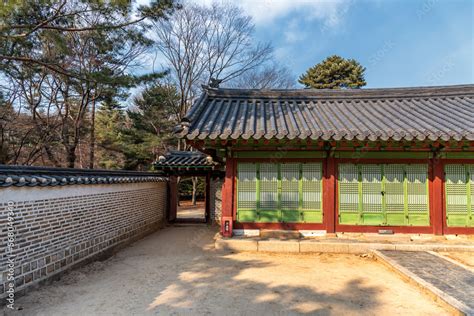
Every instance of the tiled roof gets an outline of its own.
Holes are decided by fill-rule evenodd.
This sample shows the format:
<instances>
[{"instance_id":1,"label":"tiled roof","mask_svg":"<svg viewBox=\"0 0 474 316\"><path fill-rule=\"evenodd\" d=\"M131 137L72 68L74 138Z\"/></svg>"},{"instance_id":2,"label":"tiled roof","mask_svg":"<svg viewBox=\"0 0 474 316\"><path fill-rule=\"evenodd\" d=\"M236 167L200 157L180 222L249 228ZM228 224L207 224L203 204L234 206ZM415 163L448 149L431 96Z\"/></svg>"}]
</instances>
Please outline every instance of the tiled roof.
<instances>
[{"instance_id":1,"label":"tiled roof","mask_svg":"<svg viewBox=\"0 0 474 316\"><path fill-rule=\"evenodd\" d=\"M201 98L194 104L181 123L177 130L180 136L191 140L218 139L299 139L326 140L390 140L446 140L474 140L474 85L403 88L375 89L329 90L302 89L298 90L250 90L213 88L205 87Z\"/></svg>"},{"instance_id":2,"label":"tiled roof","mask_svg":"<svg viewBox=\"0 0 474 316\"><path fill-rule=\"evenodd\" d=\"M219 164L211 159L213 158L200 152L180 151L172 151L164 156L163 156L156 162L155 167L159 168L181 167L199 167L212 168Z\"/></svg>"},{"instance_id":3,"label":"tiled roof","mask_svg":"<svg viewBox=\"0 0 474 316\"><path fill-rule=\"evenodd\" d=\"M0 187L7 187L14 186L18 187L27 186L54 186L92 184L108 184L125 183L148 182L155 182L166 181L166 178L158 176L154 173L146 172L106 170L71 169L65 168L30 167L26 166L10 166L0 165Z\"/></svg>"}]
</instances>

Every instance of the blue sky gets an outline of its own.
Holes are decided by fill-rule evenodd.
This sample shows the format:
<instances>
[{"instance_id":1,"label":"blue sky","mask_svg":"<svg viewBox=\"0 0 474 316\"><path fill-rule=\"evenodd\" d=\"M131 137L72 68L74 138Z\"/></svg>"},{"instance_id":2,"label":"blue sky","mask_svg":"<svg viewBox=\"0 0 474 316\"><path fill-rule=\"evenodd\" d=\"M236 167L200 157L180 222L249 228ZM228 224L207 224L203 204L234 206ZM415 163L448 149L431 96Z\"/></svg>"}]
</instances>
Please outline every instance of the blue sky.
<instances>
[{"instance_id":1,"label":"blue sky","mask_svg":"<svg viewBox=\"0 0 474 316\"><path fill-rule=\"evenodd\" d=\"M257 36L260 40L270 40L275 48L278 60L292 69L295 75L300 75L308 68L332 54L337 54L347 58L354 58L367 68L366 73L367 87L386 87L440 85L474 83L474 55L473 22L474 1L450 0L431 0L337 1L333 2L325 1L262 1L270 5L278 3L286 9L265 19L265 9L261 13L263 17L250 11L255 17Z\"/></svg>"},{"instance_id":2,"label":"blue sky","mask_svg":"<svg viewBox=\"0 0 474 316\"><path fill-rule=\"evenodd\" d=\"M388 87L441 85L474 83L474 0L279 0L238 0L234 2L241 6L245 13L252 17L256 26L256 35L258 40L271 42L275 49L275 58L290 69L296 78L307 69L330 55L336 54L346 58L354 58L367 68L366 73L367 87ZM214 0L186 0L203 4L208 4Z\"/></svg>"}]
</instances>

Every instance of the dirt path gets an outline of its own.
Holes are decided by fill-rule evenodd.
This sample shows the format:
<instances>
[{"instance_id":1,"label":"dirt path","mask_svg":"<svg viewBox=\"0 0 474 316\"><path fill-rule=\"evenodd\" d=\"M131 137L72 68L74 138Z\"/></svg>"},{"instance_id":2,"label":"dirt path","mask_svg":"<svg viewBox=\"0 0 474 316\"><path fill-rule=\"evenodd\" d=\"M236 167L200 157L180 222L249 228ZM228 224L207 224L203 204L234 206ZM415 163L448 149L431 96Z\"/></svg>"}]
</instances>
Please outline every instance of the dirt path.
<instances>
[{"instance_id":1,"label":"dirt path","mask_svg":"<svg viewBox=\"0 0 474 316\"><path fill-rule=\"evenodd\" d=\"M17 300L17 306L22 306L24 310L7 314L20 315L181 315L185 314L206 315L282 315L303 313L325 315L446 315L446 311L373 259L350 255L296 255L251 253L225 254L214 251L213 238L215 231L204 226L166 228L123 250L107 261L95 263L73 272L51 286L46 286Z\"/></svg>"},{"instance_id":2,"label":"dirt path","mask_svg":"<svg viewBox=\"0 0 474 316\"><path fill-rule=\"evenodd\" d=\"M177 214L177 218L180 219L204 219L205 217L205 202L203 201L197 201L196 205L192 205L192 201L181 201L179 207L178 205Z\"/></svg>"}]
</instances>

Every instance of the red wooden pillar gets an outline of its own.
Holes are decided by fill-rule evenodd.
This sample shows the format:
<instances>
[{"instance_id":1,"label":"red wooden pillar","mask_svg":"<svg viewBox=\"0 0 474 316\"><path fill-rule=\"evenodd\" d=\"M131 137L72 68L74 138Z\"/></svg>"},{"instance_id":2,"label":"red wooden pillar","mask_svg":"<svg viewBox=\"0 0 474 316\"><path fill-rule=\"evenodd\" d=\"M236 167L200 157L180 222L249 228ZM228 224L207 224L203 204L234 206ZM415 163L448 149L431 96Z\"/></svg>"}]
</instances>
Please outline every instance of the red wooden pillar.
<instances>
[{"instance_id":1,"label":"red wooden pillar","mask_svg":"<svg viewBox=\"0 0 474 316\"><path fill-rule=\"evenodd\" d=\"M223 237L232 237L233 211L233 206L234 184L234 159L228 157L226 160L226 170L225 179L222 192L221 233Z\"/></svg>"},{"instance_id":2,"label":"red wooden pillar","mask_svg":"<svg viewBox=\"0 0 474 316\"><path fill-rule=\"evenodd\" d=\"M431 160L432 174L430 178L430 182L431 188L430 192L431 196L430 198L432 226L433 228L433 234L438 235L443 235L444 220L443 211L443 190L444 172L442 163L441 159L435 157Z\"/></svg>"},{"instance_id":3,"label":"red wooden pillar","mask_svg":"<svg viewBox=\"0 0 474 316\"><path fill-rule=\"evenodd\" d=\"M210 184L211 180L210 173L207 173L206 177L205 200L205 217L206 223L209 223L210 221L210 201L212 197L211 198L210 189Z\"/></svg>"},{"instance_id":4,"label":"red wooden pillar","mask_svg":"<svg viewBox=\"0 0 474 316\"><path fill-rule=\"evenodd\" d=\"M168 185L169 191L169 198L170 196L169 202L169 206L168 211L169 209L168 216L168 221L172 222L176 220L177 214L177 189L178 191L177 184L177 177L175 176L170 176L169 179L169 187Z\"/></svg>"},{"instance_id":5,"label":"red wooden pillar","mask_svg":"<svg viewBox=\"0 0 474 316\"><path fill-rule=\"evenodd\" d=\"M335 233L336 213L336 162L334 157L327 157L325 165L325 169L323 181L323 215L326 231L328 233Z\"/></svg>"}]
</instances>

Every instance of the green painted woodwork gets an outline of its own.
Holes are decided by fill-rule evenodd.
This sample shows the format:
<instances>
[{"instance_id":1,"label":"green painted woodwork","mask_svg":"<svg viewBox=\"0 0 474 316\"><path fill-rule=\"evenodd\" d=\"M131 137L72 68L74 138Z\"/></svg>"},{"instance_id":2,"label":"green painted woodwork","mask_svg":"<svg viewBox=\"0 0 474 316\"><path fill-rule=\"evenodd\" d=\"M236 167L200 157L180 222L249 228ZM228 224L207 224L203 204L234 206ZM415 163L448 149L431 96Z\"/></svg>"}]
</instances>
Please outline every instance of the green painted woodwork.
<instances>
[{"instance_id":1,"label":"green painted woodwork","mask_svg":"<svg viewBox=\"0 0 474 316\"><path fill-rule=\"evenodd\" d=\"M239 177L237 194L238 196L238 209L253 210L257 209L257 165L248 163L249 164L239 164Z\"/></svg>"},{"instance_id":2,"label":"green painted woodwork","mask_svg":"<svg viewBox=\"0 0 474 316\"><path fill-rule=\"evenodd\" d=\"M433 157L432 152L392 152L376 151L378 152L360 150L358 151L338 151L334 152L334 158L341 158L366 159L428 159ZM236 158L279 158L277 159L286 158L327 158L327 153L323 151L287 151L283 150L265 151L233 151L232 156ZM474 152L470 151L468 152L444 152L440 153L440 158L445 159L474 159Z\"/></svg>"},{"instance_id":3,"label":"green painted woodwork","mask_svg":"<svg viewBox=\"0 0 474 316\"><path fill-rule=\"evenodd\" d=\"M368 218L371 220L379 217L382 212L382 196L381 192L383 191L382 184L382 174L380 165L362 165L360 166L362 189L362 209L367 213L375 213Z\"/></svg>"},{"instance_id":4,"label":"green painted woodwork","mask_svg":"<svg viewBox=\"0 0 474 316\"><path fill-rule=\"evenodd\" d=\"M232 154L234 158L271 158L275 159L294 158L326 158L326 152L320 151L287 151L283 150L267 151L234 151Z\"/></svg>"},{"instance_id":5,"label":"green painted woodwork","mask_svg":"<svg viewBox=\"0 0 474 316\"><path fill-rule=\"evenodd\" d=\"M446 215L447 225L450 227L474 227L474 165L464 164L447 164L445 167L445 185L446 207Z\"/></svg>"},{"instance_id":6,"label":"green painted woodwork","mask_svg":"<svg viewBox=\"0 0 474 316\"><path fill-rule=\"evenodd\" d=\"M301 164L300 189L300 208L304 210L322 210L322 171L321 164Z\"/></svg>"},{"instance_id":7,"label":"green painted woodwork","mask_svg":"<svg viewBox=\"0 0 474 316\"><path fill-rule=\"evenodd\" d=\"M280 165L281 195L280 205L282 210L290 210L299 209L299 163L285 163Z\"/></svg>"},{"instance_id":8,"label":"green painted woodwork","mask_svg":"<svg viewBox=\"0 0 474 316\"><path fill-rule=\"evenodd\" d=\"M282 222L286 222L290 223L295 222L302 222L302 220L301 215L299 210L281 210L281 218Z\"/></svg>"},{"instance_id":9,"label":"green painted woodwork","mask_svg":"<svg viewBox=\"0 0 474 316\"><path fill-rule=\"evenodd\" d=\"M258 220L258 215L256 210L246 210L240 209L238 213L237 214L237 220L241 222L254 222Z\"/></svg>"},{"instance_id":10,"label":"green painted woodwork","mask_svg":"<svg viewBox=\"0 0 474 316\"><path fill-rule=\"evenodd\" d=\"M404 166L399 164L391 164L389 165L384 165L383 173L384 181L384 189L383 189L385 198L384 201L384 207L387 213L395 215L403 215L402 218L406 215L407 205L408 204L407 199L403 198L406 196L406 179L405 175ZM399 216L391 216L394 218L399 218Z\"/></svg>"},{"instance_id":11,"label":"green painted woodwork","mask_svg":"<svg viewBox=\"0 0 474 316\"><path fill-rule=\"evenodd\" d=\"M277 209L278 207L278 170L277 165L268 163L262 163L259 167L260 176L259 179L259 188L260 196L259 200L260 204L259 208L268 210Z\"/></svg>"},{"instance_id":12,"label":"green painted woodwork","mask_svg":"<svg viewBox=\"0 0 474 316\"><path fill-rule=\"evenodd\" d=\"M307 223L322 223L323 219L323 216L322 211L302 211L301 214L301 221Z\"/></svg>"},{"instance_id":13,"label":"green painted woodwork","mask_svg":"<svg viewBox=\"0 0 474 316\"><path fill-rule=\"evenodd\" d=\"M411 165L397 164L340 164L338 185L339 199L339 224L362 225L413 226L429 226L428 166L424 164L415 164Z\"/></svg>"},{"instance_id":14,"label":"green painted woodwork","mask_svg":"<svg viewBox=\"0 0 474 316\"><path fill-rule=\"evenodd\" d=\"M474 159L474 152L470 151L472 152L447 152L441 153L441 158L450 159Z\"/></svg>"},{"instance_id":15,"label":"green painted woodwork","mask_svg":"<svg viewBox=\"0 0 474 316\"><path fill-rule=\"evenodd\" d=\"M322 163L281 163L277 164L267 163L238 163L237 170L237 221L242 222L269 222L306 223L322 223L323 218L322 211Z\"/></svg>"},{"instance_id":16,"label":"green painted woodwork","mask_svg":"<svg viewBox=\"0 0 474 316\"><path fill-rule=\"evenodd\" d=\"M335 152L334 155L335 158L363 159L427 159L432 157L432 153L428 152L372 152L364 151L356 152L358 151L352 152L344 152Z\"/></svg>"},{"instance_id":17,"label":"green painted woodwork","mask_svg":"<svg viewBox=\"0 0 474 316\"><path fill-rule=\"evenodd\" d=\"M360 222L360 214L359 210L362 208L360 199L361 193L360 169L359 166L351 164L340 164L339 168L339 217L340 223L353 224Z\"/></svg>"}]
</instances>

